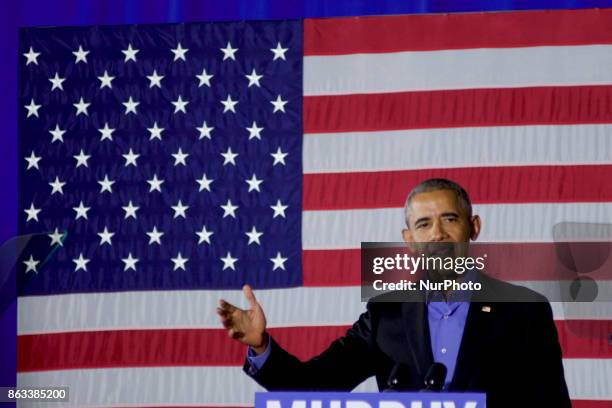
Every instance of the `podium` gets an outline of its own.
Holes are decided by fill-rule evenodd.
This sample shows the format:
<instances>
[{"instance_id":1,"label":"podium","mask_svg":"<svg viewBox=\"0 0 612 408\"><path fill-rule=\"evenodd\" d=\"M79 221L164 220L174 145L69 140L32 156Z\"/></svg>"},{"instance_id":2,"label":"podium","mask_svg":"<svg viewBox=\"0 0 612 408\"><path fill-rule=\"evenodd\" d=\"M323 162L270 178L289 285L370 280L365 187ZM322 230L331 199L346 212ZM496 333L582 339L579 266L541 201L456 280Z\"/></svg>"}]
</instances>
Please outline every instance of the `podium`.
<instances>
[{"instance_id":1,"label":"podium","mask_svg":"<svg viewBox=\"0 0 612 408\"><path fill-rule=\"evenodd\" d=\"M255 408L482 408L486 407L486 398L484 393L407 392L360 393L340 392L257 392L255 396Z\"/></svg>"}]
</instances>

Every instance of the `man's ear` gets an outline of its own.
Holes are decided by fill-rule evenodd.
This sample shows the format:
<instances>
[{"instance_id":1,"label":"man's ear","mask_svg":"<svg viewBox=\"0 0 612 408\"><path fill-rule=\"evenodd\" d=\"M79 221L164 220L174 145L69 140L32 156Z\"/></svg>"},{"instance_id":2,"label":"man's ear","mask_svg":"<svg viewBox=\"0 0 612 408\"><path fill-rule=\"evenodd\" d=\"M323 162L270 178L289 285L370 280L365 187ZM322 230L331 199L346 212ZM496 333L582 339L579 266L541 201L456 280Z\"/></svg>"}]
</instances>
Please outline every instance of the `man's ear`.
<instances>
[{"instance_id":1,"label":"man's ear","mask_svg":"<svg viewBox=\"0 0 612 408\"><path fill-rule=\"evenodd\" d=\"M411 229L406 228L402 230L402 235L403 239L406 243L409 249L414 252L415 250L414 239L410 230Z\"/></svg>"},{"instance_id":2,"label":"man's ear","mask_svg":"<svg viewBox=\"0 0 612 408\"><path fill-rule=\"evenodd\" d=\"M479 216L477 215L473 215L470 220L471 228L470 239L474 241L477 239L481 230L481 220Z\"/></svg>"}]
</instances>

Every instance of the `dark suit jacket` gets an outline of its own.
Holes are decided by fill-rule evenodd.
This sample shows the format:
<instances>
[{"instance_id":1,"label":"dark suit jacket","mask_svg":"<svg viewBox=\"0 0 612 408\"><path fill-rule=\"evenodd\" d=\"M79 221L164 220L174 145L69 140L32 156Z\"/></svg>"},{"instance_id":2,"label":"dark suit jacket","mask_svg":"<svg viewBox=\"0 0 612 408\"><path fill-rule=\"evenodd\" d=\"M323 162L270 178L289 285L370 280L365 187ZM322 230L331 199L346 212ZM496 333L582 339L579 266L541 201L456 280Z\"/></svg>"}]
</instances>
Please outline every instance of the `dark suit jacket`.
<instances>
[{"instance_id":1,"label":"dark suit jacket","mask_svg":"<svg viewBox=\"0 0 612 408\"><path fill-rule=\"evenodd\" d=\"M563 371L561 351L550 305L544 297L530 290L478 274L478 281L482 283L482 292L473 294L461 343L454 375L449 387L449 391L476 391L487 393L487 407L571 407ZM369 377L375 376L380 390L386 389L391 370L396 363L402 363L397 390L418 390L422 388L426 372L433 362L426 305L423 301L406 302L369 302L366 310L344 336L336 340L321 354L303 363L287 352L272 339L270 355L263 367L252 376L260 385L269 390L349 391ZM534 302L483 302L484 297L529 300ZM245 372L249 373L250 366L247 359L244 366ZM483 310L483 306L489 306L488 312Z\"/></svg>"}]
</instances>

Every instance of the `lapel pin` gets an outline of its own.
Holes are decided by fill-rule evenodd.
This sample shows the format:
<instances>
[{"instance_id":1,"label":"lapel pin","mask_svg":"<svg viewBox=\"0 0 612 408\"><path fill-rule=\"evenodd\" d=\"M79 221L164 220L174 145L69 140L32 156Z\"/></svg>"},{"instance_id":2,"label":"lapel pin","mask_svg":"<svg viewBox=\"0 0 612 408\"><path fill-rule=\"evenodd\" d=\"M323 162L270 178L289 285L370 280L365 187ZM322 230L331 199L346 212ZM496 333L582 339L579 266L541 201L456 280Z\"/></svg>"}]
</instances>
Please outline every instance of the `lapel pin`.
<instances>
[{"instance_id":1,"label":"lapel pin","mask_svg":"<svg viewBox=\"0 0 612 408\"><path fill-rule=\"evenodd\" d=\"M491 312L491 307L489 306L483 306L481 309L482 311L487 313Z\"/></svg>"}]
</instances>

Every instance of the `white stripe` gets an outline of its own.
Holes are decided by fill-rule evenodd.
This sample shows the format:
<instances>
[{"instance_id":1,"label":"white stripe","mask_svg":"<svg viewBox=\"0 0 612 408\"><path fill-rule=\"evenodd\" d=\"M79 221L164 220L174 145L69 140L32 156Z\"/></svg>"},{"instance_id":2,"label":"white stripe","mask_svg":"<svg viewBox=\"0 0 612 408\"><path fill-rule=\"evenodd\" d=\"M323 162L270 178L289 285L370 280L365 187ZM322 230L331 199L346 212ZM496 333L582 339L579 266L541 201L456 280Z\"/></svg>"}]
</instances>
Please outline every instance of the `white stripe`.
<instances>
[{"instance_id":1,"label":"white stripe","mask_svg":"<svg viewBox=\"0 0 612 408\"><path fill-rule=\"evenodd\" d=\"M485 48L477 49L360 54L333 56L309 56L304 58L304 95L329 95L453 89L583 85L612 84L612 70L602 68L612 66L612 45L588 45L583 46L552 46L513 48Z\"/></svg>"},{"instance_id":2,"label":"white stripe","mask_svg":"<svg viewBox=\"0 0 612 408\"><path fill-rule=\"evenodd\" d=\"M36 405L53 407L68 406L121 406L206 405L233 405L244 406L253 404L254 392L263 390L255 382L244 374L240 368L228 367L153 367L149 368L122 368L73 370L21 373L17 376L17 387L41 387L68 386L70 390L70 402L65 404L52 403ZM607 383L612 376L612 359L565 359L564 364L566 378L572 399L612 400L612 390ZM376 391L375 382L371 379L357 391Z\"/></svg>"},{"instance_id":3,"label":"white stripe","mask_svg":"<svg viewBox=\"0 0 612 408\"><path fill-rule=\"evenodd\" d=\"M612 212L612 203L530 203L526 204L510 204L474 205L474 213L479 214L482 220L482 230L478 242L554 242L553 228L560 223L598 223L609 225ZM405 225L402 207L377 209L308 211L303 212L302 233L302 245L305 250L322 249L337 249L360 248L361 242L394 242L402 240L401 231Z\"/></svg>"},{"instance_id":4,"label":"white stripe","mask_svg":"<svg viewBox=\"0 0 612 408\"><path fill-rule=\"evenodd\" d=\"M136 329L221 328L215 310L220 297L241 307L247 307L241 291L192 291L131 292L103 293L23 297L18 298L18 335L82 331ZM349 325L356 321L366 306L361 301L360 287L331 287L326 288L302 288L278 290L258 290L256 295L266 314L268 327L288 327ZM592 303L551 303L555 319L587 319L612 320L612 302L596 302Z\"/></svg>"},{"instance_id":5,"label":"white stripe","mask_svg":"<svg viewBox=\"0 0 612 408\"><path fill-rule=\"evenodd\" d=\"M612 164L612 125L591 124L587 125L554 125L450 128L446 129L423 129L371 132L349 132L341 134L309 134L304 136L304 173L375 171L502 166L597 164Z\"/></svg>"}]
</instances>

